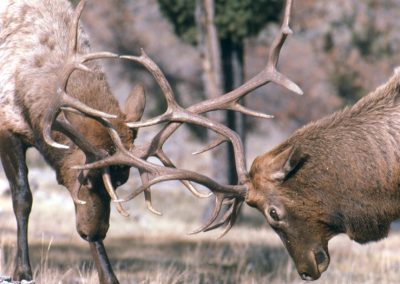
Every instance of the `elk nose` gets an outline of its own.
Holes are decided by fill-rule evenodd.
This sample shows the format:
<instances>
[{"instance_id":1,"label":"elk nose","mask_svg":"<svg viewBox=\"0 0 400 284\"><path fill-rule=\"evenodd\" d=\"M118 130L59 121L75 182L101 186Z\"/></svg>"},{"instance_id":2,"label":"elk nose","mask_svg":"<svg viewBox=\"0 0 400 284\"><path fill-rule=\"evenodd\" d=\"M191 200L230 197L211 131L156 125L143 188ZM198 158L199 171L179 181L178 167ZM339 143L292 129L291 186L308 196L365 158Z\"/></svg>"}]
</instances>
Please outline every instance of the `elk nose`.
<instances>
[{"instance_id":1,"label":"elk nose","mask_svg":"<svg viewBox=\"0 0 400 284\"><path fill-rule=\"evenodd\" d=\"M315 260L318 267L319 272L321 273L325 271L329 265L329 257L325 250L323 249L318 250L320 251L315 252Z\"/></svg>"},{"instance_id":2,"label":"elk nose","mask_svg":"<svg viewBox=\"0 0 400 284\"><path fill-rule=\"evenodd\" d=\"M302 279L303 280L307 281L311 281L315 279L306 273L301 273L301 275L300 275Z\"/></svg>"}]
</instances>

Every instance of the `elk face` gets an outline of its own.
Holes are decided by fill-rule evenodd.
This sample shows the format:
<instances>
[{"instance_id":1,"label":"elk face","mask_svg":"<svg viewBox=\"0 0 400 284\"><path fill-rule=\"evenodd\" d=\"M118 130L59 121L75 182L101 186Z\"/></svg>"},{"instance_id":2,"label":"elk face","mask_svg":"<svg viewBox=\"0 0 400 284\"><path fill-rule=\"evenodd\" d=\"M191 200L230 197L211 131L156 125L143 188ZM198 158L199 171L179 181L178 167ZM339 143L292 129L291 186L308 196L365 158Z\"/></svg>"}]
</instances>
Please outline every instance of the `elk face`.
<instances>
[{"instance_id":1,"label":"elk face","mask_svg":"<svg viewBox=\"0 0 400 284\"><path fill-rule=\"evenodd\" d=\"M270 225L279 236L295 263L298 272L303 280L316 280L327 269L329 262L328 241L334 234L330 228L328 218L323 217L330 215L324 213L326 209L318 198L310 198L309 194L303 193L311 188L304 189L296 187L296 175L300 174L301 169L309 157L301 154L301 151L293 147L287 147L282 152L281 147L259 157L254 161L250 174L252 183L247 196L247 203L261 211Z\"/></svg>"}]
</instances>

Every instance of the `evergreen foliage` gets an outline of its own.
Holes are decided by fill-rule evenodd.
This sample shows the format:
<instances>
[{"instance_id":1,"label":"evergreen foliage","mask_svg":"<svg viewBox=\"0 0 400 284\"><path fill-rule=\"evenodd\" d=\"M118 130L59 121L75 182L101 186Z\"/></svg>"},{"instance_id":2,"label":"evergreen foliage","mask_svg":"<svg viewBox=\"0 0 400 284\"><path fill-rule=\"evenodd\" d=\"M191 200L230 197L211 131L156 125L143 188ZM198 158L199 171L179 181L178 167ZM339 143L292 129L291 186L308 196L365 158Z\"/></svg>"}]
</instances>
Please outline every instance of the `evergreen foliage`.
<instances>
[{"instance_id":1,"label":"evergreen foliage","mask_svg":"<svg viewBox=\"0 0 400 284\"><path fill-rule=\"evenodd\" d=\"M215 22L220 40L228 40L234 43L241 43L245 37L257 35L266 23L276 21L280 18L281 11L283 6L283 0L215 0ZM173 25L176 34L185 41L192 44L196 44L195 8L196 0L157 0L160 6L162 12Z\"/></svg>"}]
</instances>

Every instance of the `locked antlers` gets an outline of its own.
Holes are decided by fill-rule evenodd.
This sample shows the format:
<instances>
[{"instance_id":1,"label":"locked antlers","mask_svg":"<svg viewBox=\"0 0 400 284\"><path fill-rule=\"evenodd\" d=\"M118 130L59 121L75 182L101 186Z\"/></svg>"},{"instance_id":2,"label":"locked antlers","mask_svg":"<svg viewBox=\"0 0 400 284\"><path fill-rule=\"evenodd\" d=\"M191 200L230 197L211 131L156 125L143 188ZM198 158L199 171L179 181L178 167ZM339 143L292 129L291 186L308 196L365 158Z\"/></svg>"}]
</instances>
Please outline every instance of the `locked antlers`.
<instances>
[{"instance_id":1,"label":"locked antlers","mask_svg":"<svg viewBox=\"0 0 400 284\"><path fill-rule=\"evenodd\" d=\"M74 41L70 46L70 52L60 79L60 86L57 92L57 98L54 103L55 107L46 117L47 127L44 134L47 142L51 145L59 147L60 145L49 139L51 123L59 113L60 109L72 108L102 123L108 130L116 149L114 155L106 155L97 159L92 163L74 167L81 170L104 169L113 165L125 165L137 168L141 172L142 184L126 197L123 201L129 201L144 192L149 207L154 213L158 213L151 205L150 187L158 183L171 180L181 180L196 196L201 196L190 182L194 182L209 188L215 197L215 206L210 218L205 225L194 232L208 231L227 224L224 234L234 225L238 213L247 193L248 187L250 182L247 170L243 146L238 134L222 124L211 120L201 114L217 110L232 110L252 116L263 118L270 118L270 115L254 111L241 105L240 100L252 91L268 83L273 82L301 95L302 91L297 85L276 69L281 49L288 35L292 33L289 24L293 0L287 0L285 7L283 23L278 34L272 43L265 68L243 85L217 98L206 100L187 108L181 107L177 102L171 86L156 63L143 51L140 56L121 56L120 58L132 61L145 67L152 75L160 87L167 103L167 110L162 114L146 121L130 122L126 125L136 129L163 123L168 123L149 142L143 145L135 145L131 150L127 150L123 144L117 132L107 121L111 116L86 107L80 103L71 100L65 92L68 79L73 70L77 69L89 71L82 63L92 59L105 58L114 58L115 54L105 53L96 53L88 55L77 55L76 48L77 27L75 33L71 35ZM227 141L232 144L235 156L235 162L238 179L238 185L222 185L207 176L191 171L177 168L162 150L164 144L168 139L183 123L195 124L211 130L219 134L220 138L197 153L208 151ZM223 205L228 205L229 208L221 220L215 223ZM152 156L158 158L165 166L159 166L146 160ZM81 1L76 13L80 15L83 5Z\"/></svg>"}]
</instances>

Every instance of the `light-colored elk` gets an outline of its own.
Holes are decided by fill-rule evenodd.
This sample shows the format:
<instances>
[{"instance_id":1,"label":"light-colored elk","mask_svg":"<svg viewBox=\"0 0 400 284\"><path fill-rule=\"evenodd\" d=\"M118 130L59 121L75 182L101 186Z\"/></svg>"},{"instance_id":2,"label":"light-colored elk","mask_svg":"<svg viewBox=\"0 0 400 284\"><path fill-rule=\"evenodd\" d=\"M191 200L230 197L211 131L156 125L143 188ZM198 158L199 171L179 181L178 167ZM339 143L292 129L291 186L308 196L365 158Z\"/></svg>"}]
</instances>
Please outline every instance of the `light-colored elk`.
<instances>
[{"instance_id":1,"label":"light-colored elk","mask_svg":"<svg viewBox=\"0 0 400 284\"><path fill-rule=\"evenodd\" d=\"M83 8L83 2L74 13L69 2L50 0L12 0L1 1L0 26L0 151L2 163L11 187L14 211L16 216L18 229L17 252L13 276L14 280L31 279L32 275L28 252L27 230L32 198L27 178L28 171L25 161L26 150L30 147L37 148L50 165L55 169L58 181L70 191L76 206L77 229L80 235L89 242L99 274L101 283L117 283L116 279L109 264L102 241L109 227L110 199L105 188L111 184L122 184L128 179L129 168L105 168L100 171L91 171L84 174L70 168L78 162L92 161L113 151L113 146L106 129L94 120L72 113L65 113L57 118L53 126L54 131L51 135L53 139L71 147L62 150L49 146L43 133L46 128L46 112L57 104L63 108L66 103L58 101L59 97L78 110L87 110L91 106L110 119L110 123L118 132L124 144L128 147L132 145L136 132L128 128L124 123L132 118L140 118L141 111L136 109L121 111L116 100L109 90L105 76L100 67L92 63L83 63L99 58L114 58L118 56L110 53L90 53L88 38L78 27L79 16ZM127 105L143 105L143 89L137 87L128 99ZM112 112L113 116L103 114ZM70 95L66 98L65 91ZM123 212L121 205L118 209ZM115 194L109 190L110 195Z\"/></svg>"},{"instance_id":2,"label":"light-colored elk","mask_svg":"<svg viewBox=\"0 0 400 284\"><path fill-rule=\"evenodd\" d=\"M58 181L68 189L75 204L77 230L81 237L89 242L101 283L119 283L112 269L102 242L109 228L110 200L116 201L118 212L127 215L120 202L130 200L143 192L150 210L156 213L151 204L150 185L173 179L180 180L194 195L201 196L190 182L199 183L209 188L215 195L215 209L209 221L196 232L210 230L228 224L224 234L232 227L241 206L248 196L252 183L248 174L242 144L237 134L225 126L211 120L201 115L210 111L228 109L263 118L270 116L247 109L239 104L240 99L253 90L270 82L275 82L301 95L300 88L276 70L280 50L290 32L289 23L292 0L287 1L281 30L271 46L267 65L262 71L242 86L215 99L205 101L184 109L176 103L173 91L159 67L144 52L139 56L119 56L106 52L91 53L87 37L78 24L85 2L79 3L74 13L66 0L3 0L0 5L0 140L0 155L11 189L18 230L17 251L14 274L14 280L31 279L32 275L28 252L27 229L32 199L27 177L28 170L25 161L26 149L35 146L56 172ZM224 142L230 142L234 146L238 185L220 185L209 177L187 170L177 169L162 149L164 143L183 122L207 127L223 137L202 151L210 150ZM117 57L135 62L145 67L154 77L166 98L168 107L164 115L139 123L145 104L143 88L139 87L133 90L126 103L125 111L121 111L116 100L110 91L101 68L91 61L98 59L112 59ZM140 170L143 184L121 201L113 188L126 182L129 175L129 166ZM137 128L158 124L164 122L169 123L146 144L133 146ZM229 204L229 209L222 220L214 224L223 204ZM150 156L156 156L165 166L160 166L147 161Z\"/></svg>"}]
</instances>

